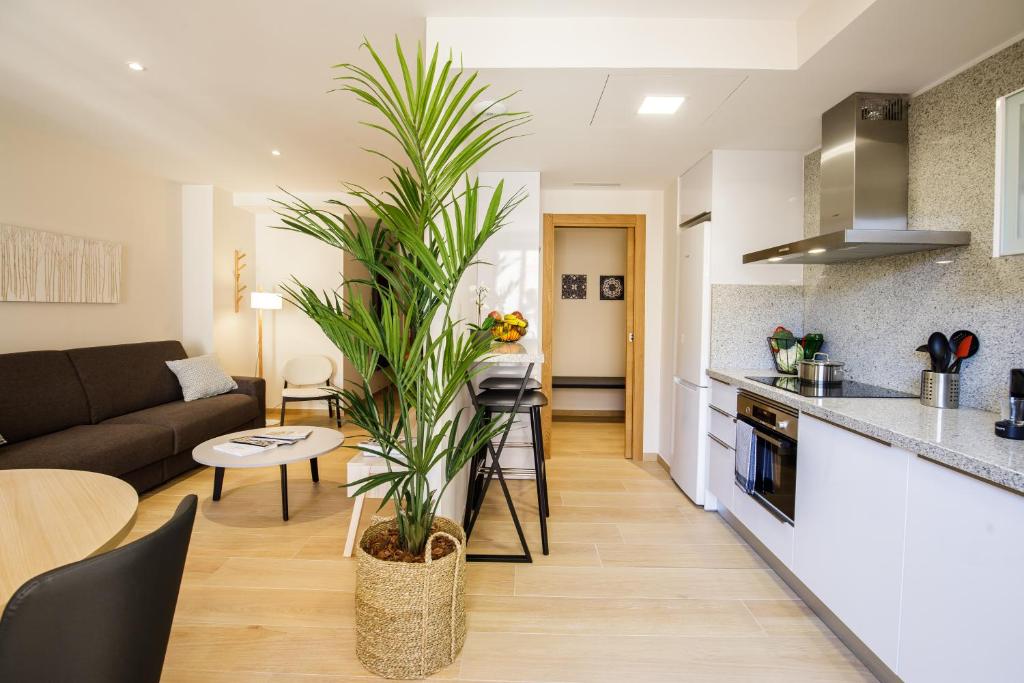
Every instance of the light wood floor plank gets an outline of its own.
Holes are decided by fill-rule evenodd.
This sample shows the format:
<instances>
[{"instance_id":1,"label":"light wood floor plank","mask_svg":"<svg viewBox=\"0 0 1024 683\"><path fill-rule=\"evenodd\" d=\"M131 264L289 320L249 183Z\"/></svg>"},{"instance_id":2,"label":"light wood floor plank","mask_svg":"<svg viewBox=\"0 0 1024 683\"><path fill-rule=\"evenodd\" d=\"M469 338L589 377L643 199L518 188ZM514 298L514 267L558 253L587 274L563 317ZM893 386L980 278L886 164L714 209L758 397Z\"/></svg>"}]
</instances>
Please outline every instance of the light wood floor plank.
<instances>
[{"instance_id":1,"label":"light wood floor plank","mask_svg":"<svg viewBox=\"0 0 1024 683\"><path fill-rule=\"evenodd\" d=\"M468 641L460 660L437 677L465 681L653 681L872 681L856 660L719 516L692 505L658 464L622 459L622 424L554 423L554 452L549 464L551 556L541 556L535 482L509 481L536 563L531 565L473 563L467 566ZM343 447L320 459L321 483L313 485L304 466L289 467L290 522L281 521L277 468L228 472L222 501L211 501L213 474L208 468L194 471L143 497L130 539L144 536L168 519L185 493L197 493L200 504L165 666L164 683L351 683L376 679L362 668L354 654L355 561L341 555L353 503L344 490L345 464L355 449ZM496 486L486 501L470 549L514 551L515 535ZM294 422L329 426L326 415L296 411ZM374 511L367 505L361 526L369 524Z\"/></svg>"}]
</instances>

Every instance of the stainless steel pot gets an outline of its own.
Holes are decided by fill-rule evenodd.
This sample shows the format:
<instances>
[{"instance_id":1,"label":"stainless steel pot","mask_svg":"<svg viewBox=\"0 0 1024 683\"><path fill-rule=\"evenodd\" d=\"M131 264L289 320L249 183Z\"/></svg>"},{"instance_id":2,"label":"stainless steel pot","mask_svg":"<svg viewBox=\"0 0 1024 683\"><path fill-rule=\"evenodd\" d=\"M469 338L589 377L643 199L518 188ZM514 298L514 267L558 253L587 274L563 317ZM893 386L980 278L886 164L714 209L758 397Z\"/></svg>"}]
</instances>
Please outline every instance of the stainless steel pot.
<instances>
[{"instance_id":1,"label":"stainless steel pot","mask_svg":"<svg viewBox=\"0 0 1024 683\"><path fill-rule=\"evenodd\" d=\"M798 374L801 382L817 385L835 384L843 381L844 363L831 360L826 353L815 353L812 359L798 361Z\"/></svg>"}]
</instances>

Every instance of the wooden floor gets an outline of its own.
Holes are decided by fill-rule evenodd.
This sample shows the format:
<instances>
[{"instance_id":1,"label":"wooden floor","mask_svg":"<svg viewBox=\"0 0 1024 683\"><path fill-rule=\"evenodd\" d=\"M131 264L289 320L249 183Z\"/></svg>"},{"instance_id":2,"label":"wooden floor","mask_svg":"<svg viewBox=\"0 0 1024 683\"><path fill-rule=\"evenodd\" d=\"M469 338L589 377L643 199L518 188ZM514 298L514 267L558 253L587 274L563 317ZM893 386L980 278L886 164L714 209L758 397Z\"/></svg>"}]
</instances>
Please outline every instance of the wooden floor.
<instances>
[{"instance_id":1,"label":"wooden floor","mask_svg":"<svg viewBox=\"0 0 1024 683\"><path fill-rule=\"evenodd\" d=\"M537 560L533 565L471 564L468 571L468 637L459 661L435 677L463 681L874 681L852 655L718 516L693 507L656 463L635 463L622 459L623 424L555 422L550 465L551 555L541 557L533 481L511 481ZM291 521L280 518L278 469L227 471L222 501L211 502L212 470L197 470L144 497L131 539L160 525L186 493L198 493L200 504L165 667L165 683L335 683L372 679L354 656L354 561L341 556L352 504L341 485L352 450L343 448L320 459L320 485L310 483L308 466L290 467ZM512 548L513 535L496 495L488 501L469 549L481 552ZM325 417L308 423L328 425Z\"/></svg>"}]
</instances>

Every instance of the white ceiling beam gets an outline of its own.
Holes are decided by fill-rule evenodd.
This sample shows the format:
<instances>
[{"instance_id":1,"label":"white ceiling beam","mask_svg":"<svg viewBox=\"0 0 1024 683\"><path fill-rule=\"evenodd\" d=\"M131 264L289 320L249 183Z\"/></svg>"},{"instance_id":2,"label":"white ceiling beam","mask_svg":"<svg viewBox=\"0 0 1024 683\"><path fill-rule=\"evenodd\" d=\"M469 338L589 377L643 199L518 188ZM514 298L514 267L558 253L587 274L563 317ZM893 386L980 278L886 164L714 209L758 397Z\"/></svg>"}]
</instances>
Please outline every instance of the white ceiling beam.
<instances>
[{"instance_id":1,"label":"white ceiling beam","mask_svg":"<svg viewBox=\"0 0 1024 683\"><path fill-rule=\"evenodd\" d=\"M489 17L428 17L426 21L426 45L439 44L443 50L451 49L467 68L600 68L617 69L662 68L795 69L798 65L798 53L796 21L671 18L531 18Z\"/></svg>"}]
</instances>

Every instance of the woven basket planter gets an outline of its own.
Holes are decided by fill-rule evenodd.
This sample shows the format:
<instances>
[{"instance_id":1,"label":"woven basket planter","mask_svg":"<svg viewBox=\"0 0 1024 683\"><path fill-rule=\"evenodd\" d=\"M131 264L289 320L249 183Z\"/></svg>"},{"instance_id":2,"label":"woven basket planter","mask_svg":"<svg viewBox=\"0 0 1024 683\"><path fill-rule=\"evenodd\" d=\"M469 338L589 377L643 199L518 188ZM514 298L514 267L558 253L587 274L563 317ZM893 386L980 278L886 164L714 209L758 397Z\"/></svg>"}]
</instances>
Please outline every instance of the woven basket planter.
<instances>
[{"instance_id":1,"label":"woven basket planter","mask_svg":"<svg viewBox=\"0 0 1024 683\"><path fill-rule=\"evenodd\" d=\"M423 678L451 664L462 649L466 634L465 603L465 537L461 526L446 518L436 517L435 523L437 530L430 539L445 533L456 542L456 551L436 561L430 561L429 540L425 563L408 563L379 560L362 550L365 541L396 525L392 519L371 524L363 535L357 548L356 595L356 649L359 660L371 672L386 678L403 679Z\"/></svg>"}]
</instances>

